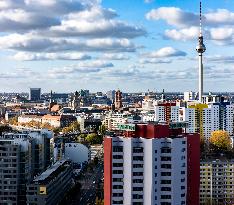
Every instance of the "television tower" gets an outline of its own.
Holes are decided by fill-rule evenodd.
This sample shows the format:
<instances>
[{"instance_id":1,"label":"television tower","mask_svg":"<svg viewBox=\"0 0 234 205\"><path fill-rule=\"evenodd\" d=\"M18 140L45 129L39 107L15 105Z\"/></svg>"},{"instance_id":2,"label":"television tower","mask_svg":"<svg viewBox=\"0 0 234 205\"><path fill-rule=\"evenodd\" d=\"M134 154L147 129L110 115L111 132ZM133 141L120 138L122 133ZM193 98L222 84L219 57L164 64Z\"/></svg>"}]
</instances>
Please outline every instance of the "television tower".
<instances>
[{"instance_id":1,"label":"television tower","mask_svg":"<svg viewBox=\"0 0 234 205\"><path fill-rule=\"evenodd\" d=\"M202 102L203 90L203 57L202 59L203 54L206 50L206 48L203 42L202 27L202 4L200 0L200 33L198 39L198 44L196 48L197 53L198 51L199 59L199 102Z\"/></svg>"}]
</instances>

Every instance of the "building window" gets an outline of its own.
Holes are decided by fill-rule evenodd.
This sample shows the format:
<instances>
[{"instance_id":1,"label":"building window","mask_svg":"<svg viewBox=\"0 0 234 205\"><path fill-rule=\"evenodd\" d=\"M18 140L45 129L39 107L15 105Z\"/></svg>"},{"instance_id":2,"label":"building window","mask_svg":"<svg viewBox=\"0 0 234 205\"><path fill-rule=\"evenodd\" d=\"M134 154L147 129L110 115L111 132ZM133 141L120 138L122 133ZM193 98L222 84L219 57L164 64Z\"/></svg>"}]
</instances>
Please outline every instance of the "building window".
<instances>
[{"instance_id":1,"label":"building window","mask_svg":"<svg viewBox=\"0 0 234 205\"><path fill-rule=\"evenodd\" d=\"M143 161L143 156L133 156L133 160L136 161Z\"/></svg>"},{"instance_id":2,"label":"building window","mask_svg":"<svg viewBox=\"0 0 234 205\"><path fill-rule=\"evenodd\" d=\"M171 187L163 187L162 186L161 191L171 191Z\"/></svg>"},{"instance_id":3,"label":"building window","mask_svg":"<svg viewBox=\"0 0 234 205\"><path fill-rule=\"evenodd\" d=\"M123 182L123 178L113 178L113 182Z\"/></svg>"},{"instance_id":4,"label":"building window","mask_svg":"<svg viewBox=\"0 0 234 205\"><path fill-rule=\"evenodd\" d=\"M171 195L161 195L161 199L171 199Z\"/></svg>"},{"instance_id":5,"label":"building window","mask_svg":"<svg viewBox=\"0 0 234 205\"><path fill-rule=\"evenodd\" d=\"M143 191L143 187L133 187L133 191Z\"/></svg>"},{"instance_id":6,"label":"building window","mask_svg":"<svg viewBox=\"0 0 234 205\"><path fill-rule=\"evenodd\" d=\"M133 183L143 183L143 179L133 179Z\"/></svg>"},{"instance_id":7,"label":"building window","mask_svg":"<svg viewBox=\"0 0 234 205\"><path fill-rule=\"evenodd\" d=\"M113 152L123 152L123 147L121 146L113 146Z\"/></svg>"},{"instance_id":8,"label":"building window","mask_svg":"<svg viewBox=\"0 0 234 205\"><path fill-rule=\"evenodd\" d=\"M113 174L123 174L123 170L113 170Z\"/></svg>"},{"instance_id":9,"label":"building window","mask_svg":"<svg viewBox=\"0 0 234 205\"><path fill-rule=\"evenodd\" d=\"M133 176L143 176L143 172L133 172Z\"/></svg>"},{"instance_id":10,"label":"building window","mask_svg":"<svg viewBox=\"0 0 234 205\"><path fill-rule=\"evenodd\" d=\"M113 185L113 189L123 189L123 186L121 185Z\"/></svg>"},{"instance_id":11,"label":"building window","mask_svg":"<svg viewBox=\"0 0 234 205\"><path fill-rule=\"evenodd\" d=\"M133 149L133 153L143 153L143 148L141 147L134 147Z\"/></svg>"},{"instance_id":12,"label":"building window","mask_svg":"<svg viewBox=\"0 0 234 205\"><path fill-rule=\"evenodd\" d=\"M113 193L112 196L115 197L123 197L123 193Z\"/></svg>"},{"instance_id":13,"label":"building window","mask_svg":"<svg viewBox=\"0 0 234 205\"><path fill-rule=\"evenodd\" d=\"M161 184L171 184L171 180L161 180Z\"/></svg>"},{"instance_id":14,"label":"building window","mask_svg":"<svg viewBox=\"0 0 234 205\"><path fill-rule=\"evenodd\" d=\"M161 161L171 161L171 157L161 157Z\"/></svg>"},{"instance_id":15,"label":"building window","mask_svg":"<svg viewBox=\"0 0 234 205\"><path fill-rule=\"evenodd\" d=\"M143 202L133 202L133 205L143 205Z\"/></svg>"},{"instance_id":16,"label":"building window","mask_svg":"<svg viewBox=\"0 0 234 205\"><path fill-rule=\"evenodd\" d=\"M171 176L171 172L161 172L161 176Z\"/></svg>"},{"instance_id":17,"label":"building window","mask_svg":"<svg viewBox=\"0 0 234 205\"><path fill-rule=\"evenodd\" d=\"M133 168L143 168L143 164L133 164Z\"/></svg>"},{"instance_id":18,"label":"building window","mask_svg":"<svg viewBox=\"0 0 234 205\"><path fill-rule=\"evenodd\" d=\"M171 164L163 164L162 163L161 168L167 169L171 169Z\"/></svg>"},{"instance_id":19,"label":"building window","mask_svg":"<svg viewBox=\"0 0 234 205\"><path fill-rule=\"evenodd\" d=\"M113 167L123 167L123 163L113 163Z\"/></svg>"},{"instance_id":20,"label":"building window","mask_svg":"<svg viewBox=\"0 0 234 205\"><path fill-rule=\"evenodd\" d=\"M143 199L143 195L135 194L133 194L133 199Z\"/></svg>"},{"instance_id":21,"label":"building window","mask_svg":"<svg viewBox=\"0 0 234 205\"><path fill-rule=\"evenodd\" d=\"M162 149L161 147L161 153L171 153L171 148L167 147L163 147Z\"/></svg>"},{"instance_id":22,"label":"building window","mask_svg":"<svg viewBox=\"0 0 234 205\"><path fill-rule=\"evenodd\" d=\"M123 204L123 200L118 201L114 201L114 199L112 204Z\"/></svg>"},{"instance_id":23,"label":"building window","mask_svg":"<svg viewBox=\"0 0 234 205\"><path fill-rule=\"evenodd\" d=\"M113 155L113 159L123 159L123 155Z\"/></svg>"}]
</instances>

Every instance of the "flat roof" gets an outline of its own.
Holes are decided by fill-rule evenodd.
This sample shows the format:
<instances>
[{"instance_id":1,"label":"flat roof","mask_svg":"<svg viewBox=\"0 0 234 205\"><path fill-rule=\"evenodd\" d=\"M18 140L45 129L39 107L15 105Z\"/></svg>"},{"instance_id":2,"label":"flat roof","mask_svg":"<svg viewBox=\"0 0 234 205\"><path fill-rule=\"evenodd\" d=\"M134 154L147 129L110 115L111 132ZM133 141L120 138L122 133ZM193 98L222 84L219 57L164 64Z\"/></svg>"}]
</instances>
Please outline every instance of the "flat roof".
<instances>
[{"instance_id":1,"label":"flat roof","mask_svg":"<svg viewBox=\"0 0 234 205\"><path fill-rule=\"evenodd\" d=\"M54 172L62 165L66 162L67 162L67 159L63 159L63 160L58 161L49 168L34 179L33 182L37 182L45 180L47 178Z\"/></svg>"}]
</instances>

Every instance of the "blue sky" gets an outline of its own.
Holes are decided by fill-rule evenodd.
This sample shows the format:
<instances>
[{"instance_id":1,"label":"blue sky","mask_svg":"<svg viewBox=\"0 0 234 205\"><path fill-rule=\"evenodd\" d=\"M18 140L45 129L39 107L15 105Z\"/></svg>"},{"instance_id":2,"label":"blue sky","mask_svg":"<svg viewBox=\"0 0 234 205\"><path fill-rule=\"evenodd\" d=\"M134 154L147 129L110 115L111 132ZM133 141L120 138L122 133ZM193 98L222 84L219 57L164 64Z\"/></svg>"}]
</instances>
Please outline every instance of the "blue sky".
<instances>
[{"instance_id":1,"label":"blue sky","mask_svg":"<svg viewBox=\"0 0 234 205\"><path fill-rule=\"evenodd\" d=\"M178 91L197 90L198 78L197 54L195 50L197 42L199 19L198 14L200 1L166 0L71 0L1 0L0 4L0 64L1 92L22 91L28 91L30 87L41 87L44 92L52 90L59 92L69 92L81 89L89 89L93 91L105 91L119 88L125 92L144 91L148 90L159 91L163 89L167 91ZM203 31L207 50L204 57L205 83L205 91L234 91L234 5L232 0L205 0L203 4Z\"/></svg>"}]
</instances>

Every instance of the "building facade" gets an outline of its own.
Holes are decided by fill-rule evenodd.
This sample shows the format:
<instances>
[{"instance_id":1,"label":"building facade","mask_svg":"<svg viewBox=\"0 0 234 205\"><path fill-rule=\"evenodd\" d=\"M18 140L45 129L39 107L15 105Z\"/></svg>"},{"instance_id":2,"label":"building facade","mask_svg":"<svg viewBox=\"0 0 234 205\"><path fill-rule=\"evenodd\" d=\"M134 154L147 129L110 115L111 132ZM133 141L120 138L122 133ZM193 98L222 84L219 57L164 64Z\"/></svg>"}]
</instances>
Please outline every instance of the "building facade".
<instances>
[{"instance_id":1,"label":"building facade","mask_svg":"<svg viewBox=\"0 0 234 205\"><path fill-rule=\"evenodd\" d=\"M158 121L165 122L169 123L170 121L177 122L179 121L179 107L175 105L177 104L174 102L162 102L164 103L159 103L154 107L155 113L155 121Z\"/></svg>"},{"instance_id":2,"label":"building facade","mask_svg":"<svg viewBox=\"0 0 234 205\"><path fill-rule=\"evenodd\" d=\"M34 179L31 183L27 185L27 203L28 205L32 204L37 205L54 205L58 204L58 202L62 200L65 193L71 188L72 184L72 166L70 161L66 160L62 160L57 162L44 172L42 173Z\"/></svg>"},{"instance_id":3,"label":"building facade","mask_svg":"<svg viewBox=\"0 0 234 205\"><path fill-rule=\"evenodd\" d=\"M203 205L213 204L217 205L226 204L234 204L234 161L228 160L203 160L200 164L200 204Z\"/></svg>"},{"instance_id":4,"label":"building facade","mask_svg":"<svg viewBox=\"0 0 234 205\"><path fill-rule=\"evenodd\" d=\"M199 134L182 134L182 129L170 129L169 125L155 124L138 124L133 126L135 131L125 133L119 136L107 136L104 140L104 199L106 205L119 204L131 204L138 205L142 204L152 205L159 204L163 205L170 204L184 204L195 205L199 204Z\"/></svg>"},{"instance_id":5,"label":"building facade","mask_svg":"<svg viewBox=\"0 0 234 205\"><path fill-rule=\"evenodd\" d=\"M30 88L29 99L31 101L37 101L41 99L41 88Z\"/></svg>"},{"instance_id":6,"label":"building facade","mask_svg":"<svg viewBox=\"0 0 234 205\"><path fill-rule=\"evenodd\" d=\"M47 166L49 166L52 161L50 149L50 137L46 133L41 131L42 132L32 132L10 133L5 134L2 136L0 136L0 197L0 204L22 205L26 204L26 184L30 182L35 175L45 170Z\"/></svg>"},{"instance_id":7,"label":"building facade","mask_svg":"<svg viewBox=\"0 0 234 205\"><path fill-rule=\"evenodd\" d=\"M191 133L197 132L207 140L209 140L212 132L218 130L224 130L228 132L231 137L233 134L233 130L234 126L233 122L234 118L234 105L229 102L215 102L217 103L202 104L198 103L193 105L190 105L186 108L182 108L180 109L182 114L181 115L180 120L188 122L188 126L186 132Z\"/></svg>"}]
</instances>

